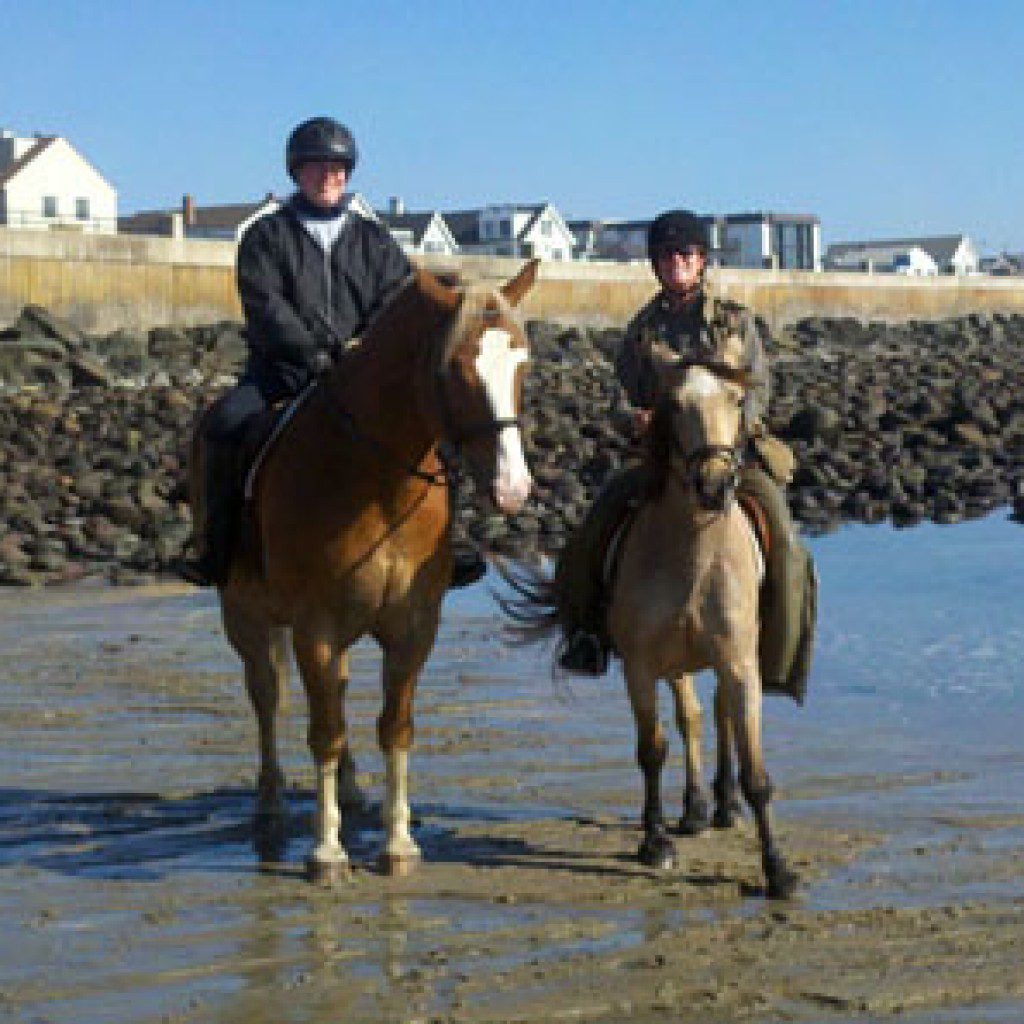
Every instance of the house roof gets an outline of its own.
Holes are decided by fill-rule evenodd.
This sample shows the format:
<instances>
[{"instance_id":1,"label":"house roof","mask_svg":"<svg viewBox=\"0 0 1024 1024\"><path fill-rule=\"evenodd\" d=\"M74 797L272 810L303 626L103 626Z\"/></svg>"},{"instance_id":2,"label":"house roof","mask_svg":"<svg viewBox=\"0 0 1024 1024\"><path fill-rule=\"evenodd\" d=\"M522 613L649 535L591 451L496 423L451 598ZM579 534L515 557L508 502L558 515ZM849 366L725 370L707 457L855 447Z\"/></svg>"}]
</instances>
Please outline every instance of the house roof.
<instances>
[{"instance_id":1,"label":"house roof","mask_svg":"<svg viewBox=\"0 0 1024 1024\"><path fill-rule=\"evenodd\" d=\"M478 244L480 240L479 221L480 208L475 210L453 211L444 211L442 215L456 241L460 246Z\"/></svg>"},{"instance_id":2,"label":"house roof","mask_svg":"<svg viewBox=\"0 0 1024 1024\"><path fill-rule=\"evenodd\" d=\"M434 212L409 212L398 214L378 210L377 216L384 225L390 229L410 232L414 244L418 245L422 242L423 236L434 218Z\"/></svg>"},{"instance_id":3,"label":"house roof","mask_svg":"<svg viewBox=\"0 0 1024 1024\"><path fill-rule=\"evenodd\" d=\"M39 138L21 157L11 163L7 168L0 172L0 188L5 185L43 152L53 143L57 140L58 136L44 136Z\"/></svg>"},{"instance_id":4,"label":"house roof","mask_svg":"<svg viewBox=\"0 0 1024 1024\"><path fill-rule=\"evenodd\" d=\"M255 213L269 203L277 201L273 195L269 195L256 202L225 204L193 207L193 219L186 227L199 228L209 230L235 230ZM120 219L121 224L127 229L142 230L146 228L157 228L165 224L171 215L182 212L181 206L169 209L142 211Z\"/></svg>"},{"instance_id":5,"label":"house roof","mask_svg":"<svg viewBox=\"0 0 1024 1024\"><path fill-rule=\"evenodd\" d=\"M638 230L647 231L651 222L649 218L644 220L616 221L607 221L599 222L607 229L618 231L634 231Z\"/></svg>"},{"instance_id":6,"label":"house roof","mask_svg":"<svg viewBox=\"0 0 1024 1024\"><path fill-rule=\"evenodd\" d=\"M759 211L757 212L703 216L700 218L706 222L718 220L731 224L767 223L771 224L784 223L807 224L820 224L820 218L812 214L796 214Z\"/></svg>"},{"instance_id":7,"label":"house roof","mask_svg":"<svg viewBox=\"0 0 1024 1024\"><path fill-rule=\"evenodd\" d=\"M953 235L834 243L828 247L827 258L832 260L862 252L884 250L900 250L918 247L927 253L940 267L948 264L966 237L963 233Z\"/></svg>"},{"instance_id":8,"label":"house roof","mask_svg":"<svg viewBox=\"0 0 1024 1024\"><path fill-rule=\"evenodd\" d=\"M480 216L487 207L476 208L476 209L457 211L445 211L441 214L459 245L471 245L480 243ZM521 240L528 234L545 210L555 209L549 201L538 203L516 203L512 202L499 204L500 208L529 213L529 217L522 229L515 234L516 239Z\"/></svg>"}]
</instances>

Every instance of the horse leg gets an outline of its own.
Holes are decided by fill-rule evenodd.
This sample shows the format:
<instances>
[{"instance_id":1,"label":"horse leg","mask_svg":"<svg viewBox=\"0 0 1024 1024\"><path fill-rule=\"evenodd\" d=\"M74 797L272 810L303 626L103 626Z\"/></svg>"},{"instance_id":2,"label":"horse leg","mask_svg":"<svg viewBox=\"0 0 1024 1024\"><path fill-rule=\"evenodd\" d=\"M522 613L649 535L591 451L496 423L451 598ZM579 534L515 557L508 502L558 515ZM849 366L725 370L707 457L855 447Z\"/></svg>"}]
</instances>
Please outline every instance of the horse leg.
<instances>
[{"instance_id":1,"label":"horse leg","mask_svg":"<svg viewBox=\"0 0 1024 1024\"><path fill-rule=\"evenodd\" d=\"M413 700L419 678L433 639L432 634L427 644L389 643L384 647L384 706L377 721L377 741L384 756L384 816L385 840L379 863L385 874L408 874L419 864L422 854L410 831L411 813L409 803L409 754L413 744Z\"/></svg>"},{"instance_id":2,"label":"horse leg","mask_svg":"<svg viewBox=\"0 0 1024 1024\"><path fill-rule=\"evenodd\" d=\"M657 715L656 678L632 665L625 665L625 671L629 697L635 720L637 735L637 760L643 775L645 796L642 818L644 837L637 853L641 864L659 869L666 869L675 866L674 849L665 829L661 790L661 775L667 752L667 743Z\"/></svg>"},{"instance_id":3,"label":"horse leg","mask_svg":"<svg viewBox=\"0 0 1024 1024\"><path fill-rule=\"evenodd\" d=\"M403 875L413 871L421 858L421 850L409 832L411 816L408 791L408 759L414 733L412 707L418 676L431 647L429 643L423 648L386 646L383 670L384 704L377 725L379 747L384 755L386 780L385 802L383 815L386 832L385 844L379 859L381 869L388 875Z\"/></svg>"},{"instance_id":4,"label":"horse leg","mask_svg":"<svg viewBox=\"0 0 1024 1024\"><path fill-rule=\"evenodd\" d=\"M788 898L794 891L799 877L788 867L782 854L775 845L769 809L772 787L764 762L761 740L761 687L755 659L751 659L744 672L733 674L729 680L730 692L729 700L735 732L740 766L740 783L744 796L754 815L760 843L768 897L774 899Z\"/></svg>"},{"instance_id":5,"label":"horse leg","mask_svg":"<svg viewBox=\"0 0 1024 1024\"><path fill-rule=\"evenodd\" d=\"M702 783L702 709L695 690L693 676L688 674L669 681L674 696L676 723L684 743L686 776L683 811L679 824L680 835L697 836L707 828L710 820L708 805Z\"/></svg>"},{"instance_id":6,"label":"horse leg","mask_svg":"<svg viewBox=\"0 0 1024 1024\"><path fill-rule=\"evenodd\" d=\"M283 797L285 778L278 761L276 735L276 717L283 700L288 674L288 663L285 642L286 630L268 625L263 619L247 612L238 604L225 599L222 603L222 618L227 638L243 662L246 689L257 720L259 743L259 762L255 822L258 840L282 829L286 818L286 810Z\"/></svg>"},{"instance_id":7,"label":"horse leg","mask_svg":"<svg viewBox=\"0 0 1024 1024\"><path fill-rule=\"evenodd\" d=\"M338 780L339 764L347 743L344 704L347 658L323 632L294 629L293 645L307 697L309 713L308 743L314 762L316 778L315 844L306 864L309 880L329 884L349 876L349 859L339 839L342 821L338 798Z\"/></svg>"},{"instance_id":8,"label":"horse leg","mask_svg":"<svg viewBox=\"0 0 1024 1024\"><path fill-rule=\"evenodd\" d=\"M714 711L716 726L717 748L717 767L713 785L715 805L712 821L713 827L721 829L732 828L736 817L741 811L736 780L733 765L733 753L734 737L727 696L722 686L716 686L714 698Z\"/></svg>"},{"instance_id":9,"label":"horse leg","mask_svg":"<svg viewBox=\"0 0 1024 1024\"><path fill-rule=\"evenodd\" d=\"M370 802L366 794L358 782L356 776L356 765L350 747L347 743L339 757L338 780L338 788L339 802L343 810L356 814L365 812L368 808Z\"/></svg>"}]
</instances>

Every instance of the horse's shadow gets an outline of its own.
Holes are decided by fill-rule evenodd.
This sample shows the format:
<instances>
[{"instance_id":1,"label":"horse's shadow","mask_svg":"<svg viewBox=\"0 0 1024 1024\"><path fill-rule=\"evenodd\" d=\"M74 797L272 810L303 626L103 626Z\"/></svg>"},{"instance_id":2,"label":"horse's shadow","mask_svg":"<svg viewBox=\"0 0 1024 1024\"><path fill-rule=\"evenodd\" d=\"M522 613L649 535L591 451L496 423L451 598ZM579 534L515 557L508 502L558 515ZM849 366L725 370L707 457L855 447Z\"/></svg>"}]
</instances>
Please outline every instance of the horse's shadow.
<instances>
[{"instance_id":1,"label":"horse's shadow","mask_svg":"<svg viewBox=\"0 0 1024 1024\"><path fill-rule=\"evenodd\" d=\"M302 860L294 849L308 842L315 801L312 791L293 790L288 794L288 815L271 828L253 817L254 798L251 789L226 787L179 797L143 792L61 792L12 788L0 789L0 868L31 867L68 876L128 881L158 881L185 869L230 873L252 871L290 878L302 874ZM458 826L463 822L509 824L522 817L486 807L422 802L414 808L413 830L428 864L487 868L510 867L531 871L632 878L644 873L627 849L613 855L588 851L581 835L580 846L568 849L564 842L539 844L511 835L464 834ZM383 836L380 805L371 803L344 814L343 841L355 864L374 869ZM567 815L565 821L623 832L624 843L630 845L637 826L625 821L590 821ZM718 878L685 877L686 882L709 885L721 884Z\"/></svg>"}]
</instances>

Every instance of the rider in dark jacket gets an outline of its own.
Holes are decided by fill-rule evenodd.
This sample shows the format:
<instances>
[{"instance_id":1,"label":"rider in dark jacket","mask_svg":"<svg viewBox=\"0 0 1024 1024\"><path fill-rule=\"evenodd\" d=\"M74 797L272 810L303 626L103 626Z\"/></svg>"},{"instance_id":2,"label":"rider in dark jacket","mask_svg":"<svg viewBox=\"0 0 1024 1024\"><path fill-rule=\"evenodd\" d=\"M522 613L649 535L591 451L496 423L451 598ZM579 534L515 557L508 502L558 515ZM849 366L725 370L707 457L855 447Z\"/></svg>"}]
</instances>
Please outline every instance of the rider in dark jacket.
<instances>
[{"instance_id":1,"label":"rider in dark jacket","mask_svg":"<svg viewBox=\"0 0 1024 1024\"><path fill-rule=\"evenodd\" d=\"M249 421L275 402L297 396L318 374L329 369L347 342L362 331L412 273L410 263L385 227L352 211L345 188L359 156L352 132L333 118L317 117L297 125L286 143L286 167L299 189L276 211L253 223L242 238L237 255L237 282L246 323L249 357L237 385L219 398L204 419L205 467L205 523L196 523L197 559L181 567L183 576L201 585L222 584L229 562L230 539L240 497L233 455Z\"/></svg>"}]
</instances>

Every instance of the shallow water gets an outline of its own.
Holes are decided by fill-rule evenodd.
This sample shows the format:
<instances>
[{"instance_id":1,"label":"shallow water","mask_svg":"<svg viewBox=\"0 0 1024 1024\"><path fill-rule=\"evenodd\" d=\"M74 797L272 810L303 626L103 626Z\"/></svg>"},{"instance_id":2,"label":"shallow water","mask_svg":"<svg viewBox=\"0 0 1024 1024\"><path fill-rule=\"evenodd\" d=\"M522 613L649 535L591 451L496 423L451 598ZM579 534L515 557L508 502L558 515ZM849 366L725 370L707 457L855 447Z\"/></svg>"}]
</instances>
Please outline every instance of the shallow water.
<instances>
[{"instance_id":1,"label":"shallow water","mask_svg":"<svg viewBox=\"0 0 1024 1024\"><path fill-rule=\"evenodd\" d=\"M293 781L294 837L284 861L260 868L249 837L255 738L236 660L223 641L212 595L181 590L8 592L0 595L0 728L0 911L20 935L0 956L0 1019L94 1022L158 1020L322 1020L340 998L359 1008L350 1019L396 1019L394 1006L414 1005L426 1017L468 1005L455 991L479 977L501 978L569 958L627 954L702 923L762 914L761 898L738 895L730 861L715 861L716 835L704 841L706 903L650 903L636 896L646 880L623 874L641 798L631 720L618 669L604 681L554 681L544 648L513 649L502 638L491 581L448 597L439 641L419 686L412 798L426 860L414 889L402 890L360 876L358 898L323 895L299 881L312 805L301 690L294 679L280 735L285 767ZM1006 868L1024 852L1024 603L1018 596L1024 563L1024 531L1001 516L954 527L852 527L811 541L821 576L819 643L806 707L775 696L765 703L765 753L777 787L778 819L794 828L867 830L877 839L809 880L800 907L824 913L1021 898L1020 872ZM364 782L379 794L381 764L373 745L378 659L371 644L355 649L350 704L353 742ZM345 841L357 864L371 863L381 837L373 815L349 821ZM674 737L666 795L675 813L681 785L680 743ZM571 887L590 873L608 883L575 899ZM992 1005L990 1019L1011 1019L1024 1002ZM489 877L515 879L547 877L525 897L521 879L489 886ZM672 897L691 892L685 876L671 881Z\"/></svg>"}]
</instances>

